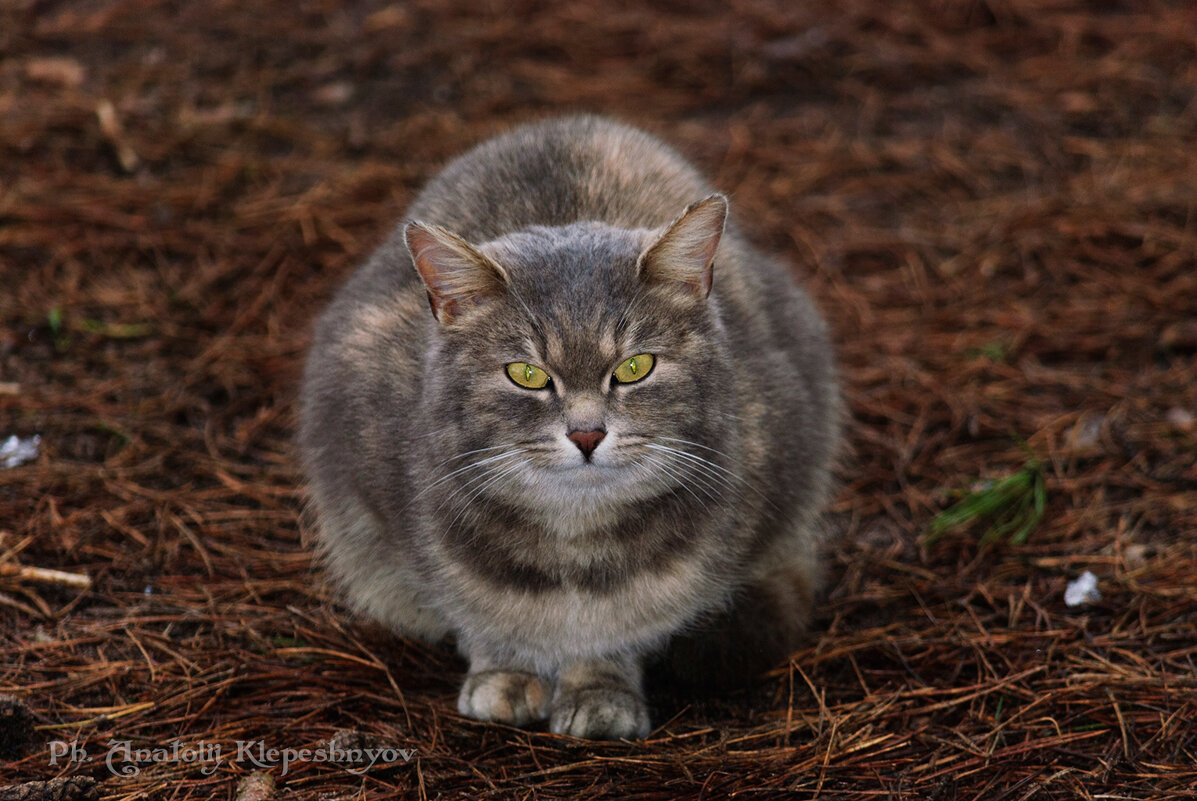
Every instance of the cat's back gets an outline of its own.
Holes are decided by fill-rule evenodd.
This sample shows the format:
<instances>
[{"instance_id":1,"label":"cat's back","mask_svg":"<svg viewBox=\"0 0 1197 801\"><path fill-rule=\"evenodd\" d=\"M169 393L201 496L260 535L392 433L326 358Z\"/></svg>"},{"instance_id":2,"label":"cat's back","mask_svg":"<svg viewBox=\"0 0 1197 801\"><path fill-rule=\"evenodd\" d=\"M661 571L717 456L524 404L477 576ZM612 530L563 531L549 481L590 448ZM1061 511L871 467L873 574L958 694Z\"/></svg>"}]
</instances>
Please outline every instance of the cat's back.
<instances>
[{"instance_id":1,"label":"cat's back","mask_svg":"<svg viewBox=\"0 0 1197 801\"><path fill-rule=\"evenodd\" d=\"M714 191L680 155L657 139L636 129L596 116L575 116L525 125L487 141L455 160L425 187L409 211L408 218L443 225L470 241L485 241L532 226L561 226L580 221L600 221L619 228L654 228L671 222L684 207Z\"/></svg>"}]
</instances>

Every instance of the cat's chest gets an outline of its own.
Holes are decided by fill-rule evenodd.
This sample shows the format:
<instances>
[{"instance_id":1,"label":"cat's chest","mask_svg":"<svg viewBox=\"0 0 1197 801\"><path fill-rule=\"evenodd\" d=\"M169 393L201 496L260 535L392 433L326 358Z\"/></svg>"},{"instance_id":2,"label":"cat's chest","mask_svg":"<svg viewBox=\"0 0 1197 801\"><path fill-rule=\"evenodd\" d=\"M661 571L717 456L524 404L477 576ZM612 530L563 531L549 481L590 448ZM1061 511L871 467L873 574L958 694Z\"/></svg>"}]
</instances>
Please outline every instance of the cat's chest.
<instances>
[{"instance_id":1,"label":"cat's chest","mask_svg":"<svg viewBox=\"0 0 1197 801\"><path fill-rule=\"evenodd\" d=\"M712 577L709 560L696 554L662 563L658 568L619 576L617 580L596 578L603 574L580 571L571 580L529 581L527 576L507 576L505 582L483 576L461 561L443 562L440 573L450 616L467 630L490 639L520 643L533 653L543 652L547 661L557 661L565 651L579 658L616 649L650 647L722 599L722 589Z\"/></svg>"},{"instance_id":2,"label":"cat's chest","mask_svg":"<svg viewBox=\"0 0 1197 801\"><path fill-rule=\"evenodd\" d=\"M450 532L434 546L434 578L449 616L467 629L559 654L568 643L580 656L606 648L649 646L722 601L734 560L714 519L688 520L683 516L670 525L646 524L586 533L572 538L536 525L506 530L499 536L483 537L476 531Z\"/></svg>"},{"instance_id":3,"label":"cat's chest","mask_svg":"<svg viewBox=\"0 0 1197 801\"><path fill-rule=\"evenodd\" d=\"M528 593L577 593L582 604L591 598L627 593L636 598L639 583L672 574L684 575L680 566L688 562L708 562L714 545L728 538L720 536L731 521L723 514L694 515L694 510L661 502L603 517L559 515L544 517L521 510L491 504L472 521L461 521L441 531L437 538L436 559L462 566L462 580L482 583L497 589Z\"/></svg>"}]
</instances>

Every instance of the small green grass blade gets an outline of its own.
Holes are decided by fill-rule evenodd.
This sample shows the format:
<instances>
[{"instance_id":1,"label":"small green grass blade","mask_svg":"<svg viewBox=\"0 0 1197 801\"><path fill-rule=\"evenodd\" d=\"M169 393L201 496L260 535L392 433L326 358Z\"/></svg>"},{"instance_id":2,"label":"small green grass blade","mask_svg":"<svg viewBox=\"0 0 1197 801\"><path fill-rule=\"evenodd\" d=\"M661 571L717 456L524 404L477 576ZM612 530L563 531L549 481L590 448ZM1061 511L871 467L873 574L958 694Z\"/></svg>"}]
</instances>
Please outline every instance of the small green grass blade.
<instances>
[{"instance_id":1,"label":"small green grass blade","mask_svg":"<svg viewBox=\"0 0 1197 801\"><path fill-rule=\"evenodd\" d=\"M1046 504L1046 489L1044 475L1039 461L1031 457L1019 471L966 494L962 499L937 515L931 522L923 542L930 545L947 533L965 528L977 522L986 520L990 523L980 541L984 544L1005 540L1013 544L1024 544L1044 515Z\"/></svg>"}]
</instances>

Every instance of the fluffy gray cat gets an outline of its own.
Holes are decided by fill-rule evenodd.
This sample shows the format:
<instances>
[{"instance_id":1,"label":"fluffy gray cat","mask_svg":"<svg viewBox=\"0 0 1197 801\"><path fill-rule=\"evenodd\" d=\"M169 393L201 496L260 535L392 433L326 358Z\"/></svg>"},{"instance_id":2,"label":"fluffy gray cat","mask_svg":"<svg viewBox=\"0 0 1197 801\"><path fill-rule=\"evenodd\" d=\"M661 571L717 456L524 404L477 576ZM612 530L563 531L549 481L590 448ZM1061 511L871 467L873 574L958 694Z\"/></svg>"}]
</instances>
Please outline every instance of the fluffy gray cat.
<instances>
[{"instance_id":1,"label":"fluffy gray cat","mask_svg":"<svg viewBox=\"0 0 1197 801\"><path fill-rule=\"evenodd\" d=\"M599 738L643 737L651 730L642 685L643 662L675 641L700 673L716 653L782 658L806 622L818 578L816 525L839 435L839 399L825 325L783 267L753 251L726 221L728 205L680 156L647 134L600 118L576 117L525 126L475 147L434 178L410 208L409 219L350 280L320 319L303 381L300 441L326 563L352 604L400 633L436 641L452 634L470 665L457 705L463 715L517 725L547 719L552 732Z\"/></svg>"}]
</instances>

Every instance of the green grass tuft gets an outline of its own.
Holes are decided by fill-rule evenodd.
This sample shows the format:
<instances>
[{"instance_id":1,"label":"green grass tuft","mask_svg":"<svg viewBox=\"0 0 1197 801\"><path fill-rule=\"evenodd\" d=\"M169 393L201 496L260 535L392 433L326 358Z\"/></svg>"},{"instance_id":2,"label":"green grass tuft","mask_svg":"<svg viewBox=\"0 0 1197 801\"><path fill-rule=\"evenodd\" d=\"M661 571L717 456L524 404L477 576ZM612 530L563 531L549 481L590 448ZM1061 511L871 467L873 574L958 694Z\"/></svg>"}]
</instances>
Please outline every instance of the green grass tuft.
<instances>
[{"instance_id":1,"label":"green grass tuft","mask_svg":"<svg viewBox=\"0 0 1197 801\"><path fill-rule=\"evenodd\" d=\"M1032 456L1021 470L1007 477L986 483L980 488L969 493L956 503L936 516L931 523L924 542L931 544L949 532L961 530L981 520L990 520L990 525L981 539L983 545L1005 540L1013 544L1024 544L1043 516L1046 504L1046 490L1044 476L1040 462Z\"/></svg>"}]
</instances>

